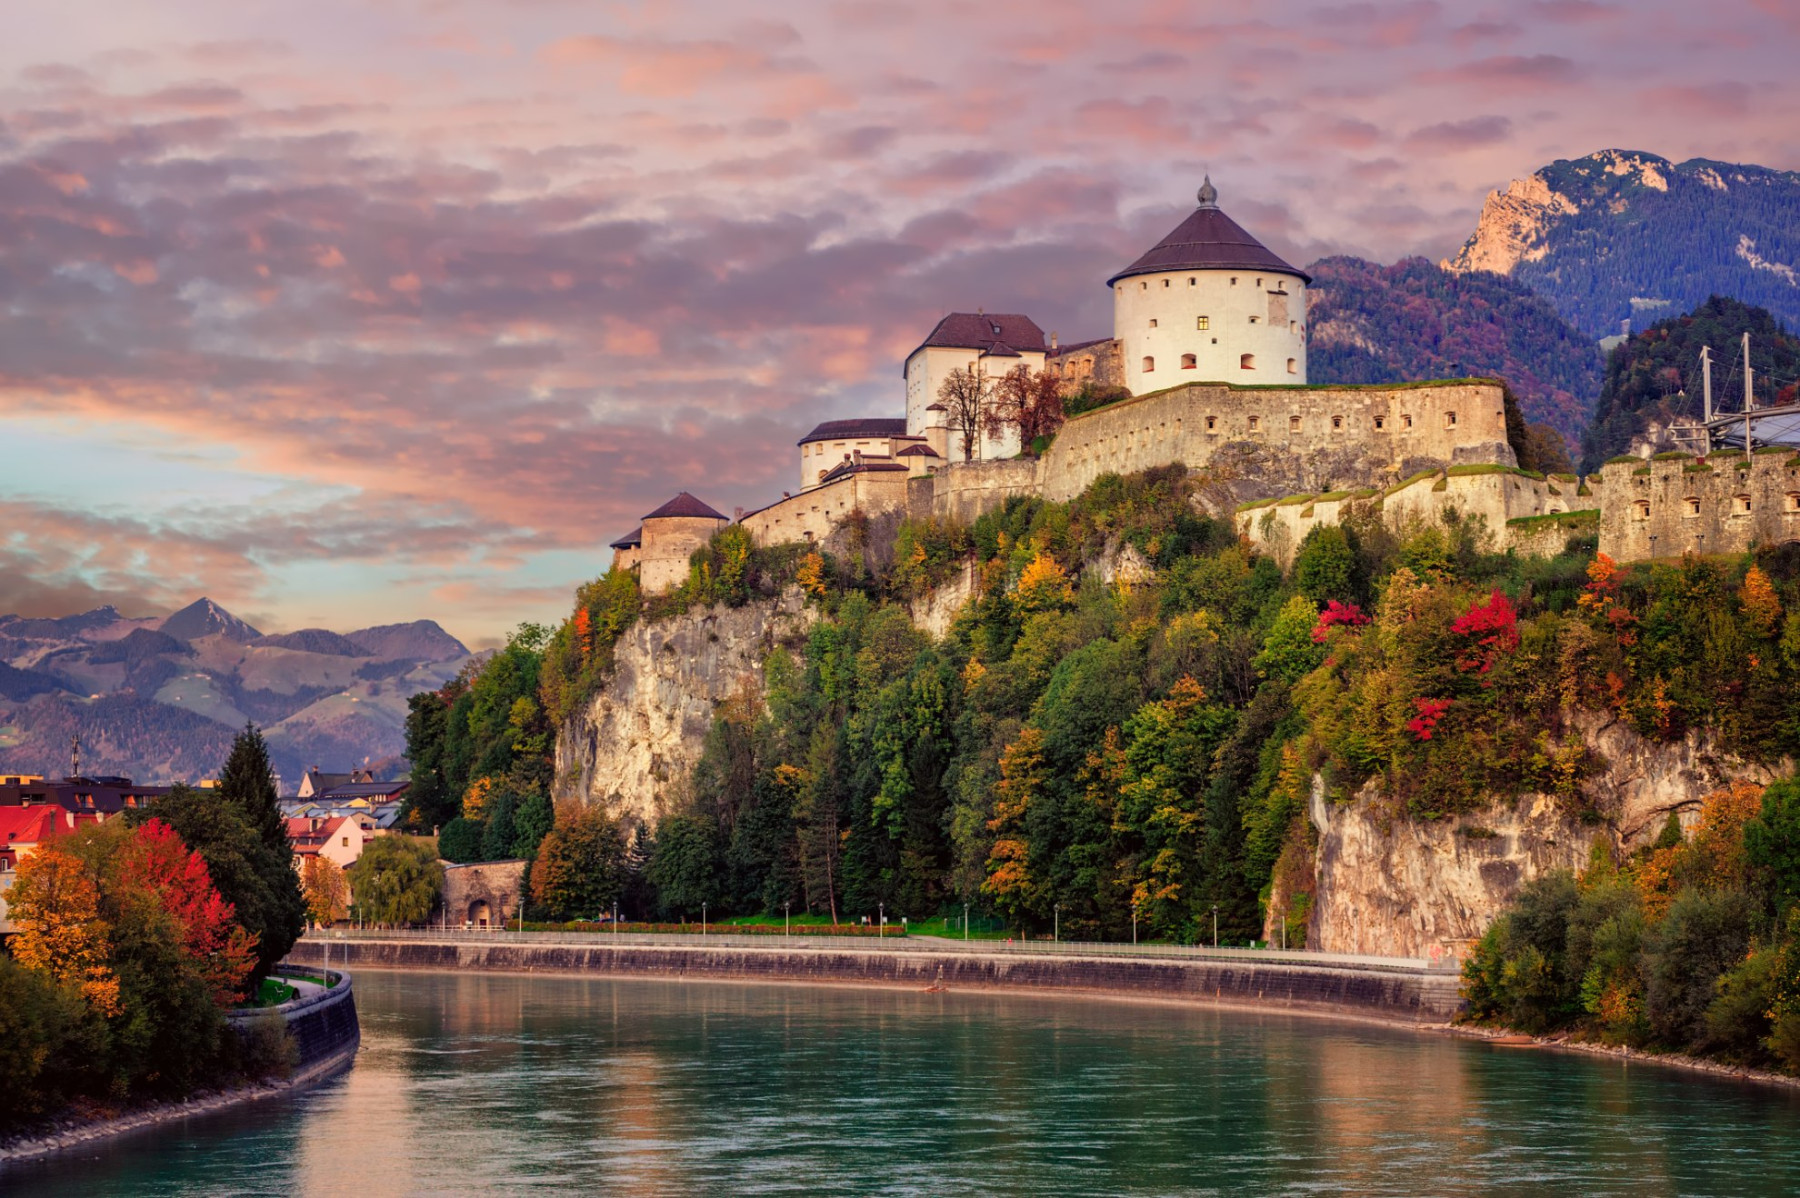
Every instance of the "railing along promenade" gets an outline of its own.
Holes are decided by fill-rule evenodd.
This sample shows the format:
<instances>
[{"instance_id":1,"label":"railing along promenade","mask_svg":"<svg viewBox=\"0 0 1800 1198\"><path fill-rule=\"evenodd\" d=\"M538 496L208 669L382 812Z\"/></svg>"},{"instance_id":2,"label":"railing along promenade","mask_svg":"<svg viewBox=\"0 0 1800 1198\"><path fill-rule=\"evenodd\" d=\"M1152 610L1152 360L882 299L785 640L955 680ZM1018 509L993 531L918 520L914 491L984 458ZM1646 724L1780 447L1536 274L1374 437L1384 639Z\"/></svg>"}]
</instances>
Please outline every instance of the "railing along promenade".
<instances>
[{"instance_id":1,"label":"railing along promenade","mask_svg":"<svg viewBox=\"0 0 1800 1198\"><path fill-rule=\"evenodd\" d=\"M306 932L306 941L408 941L431 943L550 945L577 947L616 947L747 948L751 949L994 955L1201 959L1256 964L1329 967L1414 973L1420 971L1453 972L1458 968L1454 958L1394 957L1299 950L1075 941L968 939L892 932L884 936L768 933L746 934L714 931L683 933L517 931L506 929L336 927Z\"/></svg>"}]
</instances>

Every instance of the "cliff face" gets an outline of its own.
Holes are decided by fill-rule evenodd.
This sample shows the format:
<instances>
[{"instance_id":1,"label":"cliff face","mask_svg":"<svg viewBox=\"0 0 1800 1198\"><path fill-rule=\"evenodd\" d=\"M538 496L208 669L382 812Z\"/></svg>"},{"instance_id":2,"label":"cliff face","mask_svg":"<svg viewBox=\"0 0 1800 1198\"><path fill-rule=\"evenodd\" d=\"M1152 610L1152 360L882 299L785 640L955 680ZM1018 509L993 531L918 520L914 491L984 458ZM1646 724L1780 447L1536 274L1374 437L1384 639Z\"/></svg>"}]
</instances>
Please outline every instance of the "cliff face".
<instances>
[{"instance_id":1,"label":"cliff face","mask_svg":"<svg viewBox=\"0 0 1800 1198\"><path fill-rule=\"evenodd\" d=\"M1442 263L1443 268L1454 273L1489 272L1508 276L1521 261L1541 260L1548 252L1547 235L1557 216L1576 214L1578 206L1566 196L1553 190L1542 172L1521 180L1513 180L1506 190L1489 193L1476 229L1457 256Z\"/></svg>"},{"instance_id":2,"label":"cliff face","mask_svg":"<svg viewBox=\"0 0 1800 1198\"><path fill-rule=\"evenodd\" d=\"M641 621L631 627L616 645L614 673L586 708L559 730L556 752L557 798L603 803L620 816L639 821L654 821L668 787L684 785L701 751L717 705L748 687L761 690L763 659L769 650L804 633L815 617L796 587L775 600L730 607L702 608L660 621Z\"/></svg>"},{"instance_id":3,"label":"cliff face","mask_svg":"<svg viewBox=\"0 0 1800 1198\"><path fill-rule=\"evenodd\" d=\"M1656 838L1672 810L1688 825L1697 819L1702 797L1734 779L1770 780L1771 773L1721 755L1698 733L1672 745L1647 742L1625 724L1585 714L1572 723L1610 766L1588 786L1587 797L1601 815L1599 822L1584 822L1552 795L1529 795L1492 804L1459 817L1425 822L1397 813L1370 786L1346 805L1326 802L1322 783L1316 779L1309 813L1318 836L1308 947L1325 951L1425 957L1460 956L1527 881L1553 869L1584 867L1596 836L1627 853Z\"/></svg>"}]
</instances>

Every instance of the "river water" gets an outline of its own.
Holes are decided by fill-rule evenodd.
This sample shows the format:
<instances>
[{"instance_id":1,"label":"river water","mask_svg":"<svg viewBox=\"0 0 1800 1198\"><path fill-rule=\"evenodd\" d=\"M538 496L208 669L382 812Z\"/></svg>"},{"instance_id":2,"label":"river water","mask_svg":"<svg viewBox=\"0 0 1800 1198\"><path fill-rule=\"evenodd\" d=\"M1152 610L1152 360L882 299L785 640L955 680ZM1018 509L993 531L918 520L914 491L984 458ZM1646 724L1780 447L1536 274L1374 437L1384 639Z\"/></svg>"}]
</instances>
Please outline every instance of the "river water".
<instances>
[{"instance_id":1,"label":"river water","mask_svg":"<svg viewBox=\"0 0 1800 1198\"><path fill-rule=\"evenodd\" d=\"M352 1071L306 1093L165 1127L0 1175L3 1195L328 1195L574 1193L1032 1194L1423 1193L1743 1194L1800 1192L1800 1099L1787 1092L1651 1066L1518 1049L1330 1020L1074 998L363 970L355 976L364 1044Z\"/></svg>"}]
</instances>

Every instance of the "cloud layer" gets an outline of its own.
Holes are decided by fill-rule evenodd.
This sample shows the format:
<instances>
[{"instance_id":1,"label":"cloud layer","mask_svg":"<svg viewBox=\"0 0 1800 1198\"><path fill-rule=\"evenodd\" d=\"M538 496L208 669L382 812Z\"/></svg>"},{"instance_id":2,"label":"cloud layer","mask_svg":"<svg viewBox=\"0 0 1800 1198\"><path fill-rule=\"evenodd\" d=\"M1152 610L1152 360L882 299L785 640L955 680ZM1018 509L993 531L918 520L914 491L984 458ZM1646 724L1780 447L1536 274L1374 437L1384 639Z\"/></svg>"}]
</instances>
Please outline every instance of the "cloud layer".
<instances>
[{"instance_id":1,"label":"cloud layer","mask_svg":"<svg viewBox=\"0 0 1800 1198\"><path fill-rule=\"evenodd\" d=\"M1108 331L1106 276L1181 218L1200 172L1210 170L1233 214L1295 261L1334 251L1389 258L1449 250L1468 232L1485 192L1552 159L1612 146L1800 167L1789 57L1800 35L1784 5L1380 3L1227 5L1034 3L801 3L763 9L676 0L638 7L447 0L264 6L193 0L145 7L72 0L0 49L0 431L58 427L69 475L142 429L142 468L92 469L79 488L0 481L0 609L51 611L108 599L139 610L207 593L279 627L433 616L477 643L522 618L555 618L573 585L604 568L607 543L676 489L693 488L722 509L765 502L787 483L795 438L824 416L899 410L899 359L946 309L1024 310L1071 340ZM190 495L166 481L183 453L187 472L215 482Z\"/></svg>"}]
</instances>

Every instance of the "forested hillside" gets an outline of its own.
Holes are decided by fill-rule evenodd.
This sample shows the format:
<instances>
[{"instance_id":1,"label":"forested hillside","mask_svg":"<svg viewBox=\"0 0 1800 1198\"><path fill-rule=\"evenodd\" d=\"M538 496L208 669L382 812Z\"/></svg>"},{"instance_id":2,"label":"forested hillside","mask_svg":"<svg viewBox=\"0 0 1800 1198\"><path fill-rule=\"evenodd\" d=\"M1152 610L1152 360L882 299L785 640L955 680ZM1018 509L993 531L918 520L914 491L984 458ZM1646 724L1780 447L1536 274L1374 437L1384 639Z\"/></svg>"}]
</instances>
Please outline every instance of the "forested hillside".
<instances>
[{"instance_id":1,"label":"forested hillside","mask_svg":"<svg viewBox=\"0 0 1800 1198\"><path fill-rule=\"evenodd\" d=\"M1558 160L1490 198L1477 229L1461 253L1447 265L1458 271L1491 271L1506 275L1552 302L1567 320L1592 338L1614 334L1625 318L1638 325L1692 308L1716 293L1766 308L1791 327L1800 320L1800 173L1696 158L1677 164L1648 153L1608 150L1576 159Z\"/></svg>"},{"instance_id":2,"label":"forested hillside","mask_svg":"<svg viewBox=\"0 0 1800 1198\"><path fill-rule=\"evenodd\" d=\"M1316 383L1386 383L1467 375L1503 377L1511 385L1527 422L1549 424L1571 444L1580 437L1601 378L1601 356L1593 341L1566 323L1550 303L1513 281L1488 273L1457 275L1418 257L1384 267L1352 257L1331 257L1311 264L1309 378Z\"/></svg>"},{"instance_id":3,"label":"forested hillside","mask_svg":"<svg viewBox=\"0 0 1800 1198\"><path fill-rule=\"evenodd\" d=\"M1655 741L1707 727L1725 751L1769 761L1800 750L1800 721L1787 698L1800 683L1800 568L1792 554L1619 569L1577 540L1560 558L1534 562L1486 552L1480 525L1461 520L1397 538L1374 521L1311 533L1287 575L1189 503L1194 482L1179 467L1101 480L1071 504L1016 500L967 528L928 521L901 526L890 555L871 545L836 555L754 547L733 527L696 555L687 585L642 607L623 573L582 589L579 607L539 652L539 710L576 713L604 682L608 646L626 624L701 603L750 603L792 584L804 588L820 617L802 640L769 649L765 683L721 707L694 775L669 779L659 823L631 831L595 808L561 807L532 879L539 914L587 917L617 898L638 918L796 910L844 921L878 913L924 917L967 903L1018 928L1091 938L1141 936L1179 940L1210 936L1215 905L1222 940L1261 937L1266 902L1279 876L1290 943L1305 937L1313 852L1305 800L1316 774L1334 802L1374 788L1401 819L1434 820L1508 794L1542 793L1598 821L1583 786L1606 767L1569 719L1577 708L1611 713ZM905 603L974 558L982 586L943 641L913 625ZM513 692L477 682L448 701L465 729L489 726L476 712ZM1128 545L1151 572L1106 569ZM480 743L523 745L495 722Z\"/></svg>"},{"instance_id":4,"label":"forested hillside","mask_svg":"<svg viewBox=\"0 0 1800 1198\"><path fill-rule=\"evenodd\" d=\"M1592 422L1583 437L1582 470L1592 472L1610 457L1631 451L1634 440L1653 427L1663 427L1676 417L1695 422L1703 415L1701 348L1709 345L1713 352L1713 382L1716 413L1743 409L1742 334L1750 333L1752 376L1757 405L1793 402L1800 379L1800 339L1787 332L1769 311L1715 294L1689 314L1659 322L1617 345L1608 356L1604 382Z\"/></svg>"}]
</instances>

